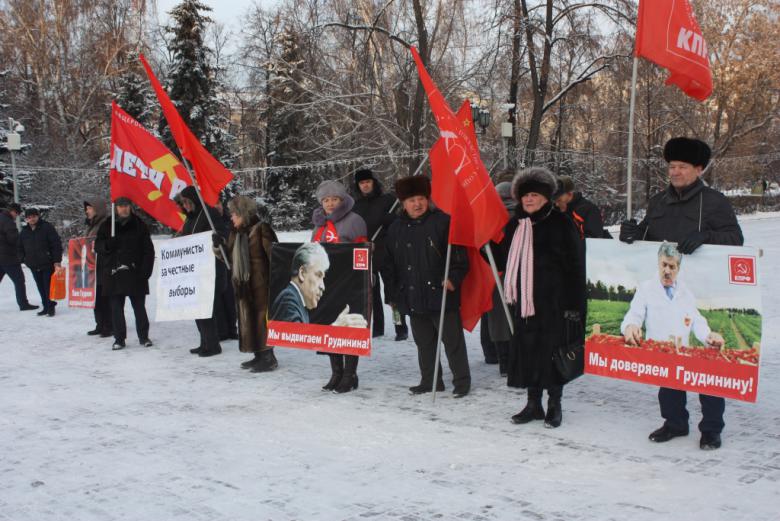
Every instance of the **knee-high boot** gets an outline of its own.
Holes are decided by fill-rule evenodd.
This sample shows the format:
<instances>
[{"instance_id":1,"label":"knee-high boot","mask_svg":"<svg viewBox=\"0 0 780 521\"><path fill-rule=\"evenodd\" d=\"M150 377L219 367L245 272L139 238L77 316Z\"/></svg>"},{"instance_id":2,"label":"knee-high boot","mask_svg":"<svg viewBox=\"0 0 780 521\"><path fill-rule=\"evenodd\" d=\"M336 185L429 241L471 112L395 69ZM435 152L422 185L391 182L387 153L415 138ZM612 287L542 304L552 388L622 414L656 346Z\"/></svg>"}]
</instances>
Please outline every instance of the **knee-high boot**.
<instances>
[{"instance_id":1,"label":"knee-high boot","mask_svg":"<svg viewBox=\"0 0 780 521\"><path fill-rule=\"evenodd\" d=\"M322 390L331 391L337 387L342 378L344 370L344 359L343 355L333 354L329 354L329 356L332 373L330 380L322 388Z\"/></svg>"},{"instance_id":2,"label":"knee-high boot","mask_svg":"<svg viewBox=\"0 0 780 521\"><path fill-rule=\"evenodd\" d=\"M338 385L334 390L335 393L345 393L358 388L358 378L356 372L359 359L358 356L344 355L344 371L341 380Z\"/></svg>"}]
</instances>

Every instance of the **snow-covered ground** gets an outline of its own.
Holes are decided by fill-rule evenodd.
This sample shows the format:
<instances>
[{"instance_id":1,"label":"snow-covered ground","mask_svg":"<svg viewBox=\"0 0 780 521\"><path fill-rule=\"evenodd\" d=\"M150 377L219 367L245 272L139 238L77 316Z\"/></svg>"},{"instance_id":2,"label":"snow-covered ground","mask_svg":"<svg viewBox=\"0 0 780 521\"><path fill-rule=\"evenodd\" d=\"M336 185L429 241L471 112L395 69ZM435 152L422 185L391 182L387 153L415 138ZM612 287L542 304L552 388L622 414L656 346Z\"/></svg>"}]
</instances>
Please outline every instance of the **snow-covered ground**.
<instances>
[{"instance_id":1,"label":"snow-covered ground","mask_svg":"<svg viewBox=\"0 0 780 521\"><path fill-rule=\"evenodd\" d=\"M698 401L691 395L692 434L663 444L649 442L646 435L661 424L655 388L585 375L564 389L564 425L552 431L539 422L517 427L508 421L525 403L522 393L507 388L494 367L483 362L477 333L467 335L474 390L466 399L453 400L445 363L447 389L433 405L430 395L410 396L406 388L419 380L413 341L397 343L387 337L374 343L373 357L360 361L360 390L340 396L319 391L329 375L327 359L307 351L277 349L280 368L271 374L251 374L238 368L247 356L238 352L236 342L223 343L224 355L203 359L188 354L198 341L193 322L151 323L152 349L139 348L132 332L125 351L111 352L109 339L96 339L85 334L93 325L91 312L59 306L54 319L17 311L10 280L0 284L0 520L354 520L361 519L422 520L744 520L780 520L780 352L780 248L777 230L779 217L744 221L747 243L765 248L762 262L764 306L763 362L758 403L728 402L723 447L715 452L699 451L696 424L700 417ZM28 296L39 301L28 273Z\"/></svg>"}]
</instances>

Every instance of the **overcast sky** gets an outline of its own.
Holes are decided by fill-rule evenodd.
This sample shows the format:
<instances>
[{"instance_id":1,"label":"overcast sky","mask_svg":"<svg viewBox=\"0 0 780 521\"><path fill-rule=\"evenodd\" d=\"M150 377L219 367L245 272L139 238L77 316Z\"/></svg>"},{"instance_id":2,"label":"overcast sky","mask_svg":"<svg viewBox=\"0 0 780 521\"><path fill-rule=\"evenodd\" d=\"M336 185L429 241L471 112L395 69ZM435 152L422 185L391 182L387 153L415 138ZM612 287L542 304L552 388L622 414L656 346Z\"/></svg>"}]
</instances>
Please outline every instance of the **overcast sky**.
<instances>
[{"instance_id":1,"label":"overcast sky","mask_svg":"<svg viewBox=\"0 0 780 521\"><path fill-rule=\"evenodd\" d=\"M202 3L211 7L213 11L208 15L213 19L226 25L227 29L237 30L239 25L239 20L253 3L258 3L264 7L270 7L276 4L279 0L201 0ZM180 2L180 0L157 0L157 7L161 23L167 19L167 12Z\"/></svg>"}]
</instances>

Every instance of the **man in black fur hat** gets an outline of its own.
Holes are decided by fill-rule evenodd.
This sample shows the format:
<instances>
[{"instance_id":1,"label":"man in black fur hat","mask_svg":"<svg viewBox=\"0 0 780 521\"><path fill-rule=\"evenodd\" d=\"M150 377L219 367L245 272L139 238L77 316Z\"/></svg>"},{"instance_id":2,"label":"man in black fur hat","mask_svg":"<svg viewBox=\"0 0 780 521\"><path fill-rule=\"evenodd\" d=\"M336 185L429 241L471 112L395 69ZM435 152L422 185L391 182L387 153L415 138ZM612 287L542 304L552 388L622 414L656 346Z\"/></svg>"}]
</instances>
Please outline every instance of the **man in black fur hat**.
<instances>
[{"instance_id":1,"label":"man in black fur hat","mask_svg":"<svg viewBox=\"0 0 780 521\"><path fill-rule=\"evenodd\" d=\"M385 193L381 183L369 168L362 168L354 174L355 188L355 204L352 210L366 221L368 236L374 244L374 248L372 260L373 295L372 328L372 337L384 336L384 315L379 275L384 261L384 245L388 227L397 218L396 214L390 211L396 202L396 197L390 193ZM402 314L398 322L395 326L396 341L406 340L408 336L408 329Z\"/></svg>"},{"instance_id":2,"label":"man in black fur hat","mask_svg":"<svg viewBox=\"0 0 780 521\"><path fill-rule=\"evenodd\" d=\"M664 148L664 158L668 164L670 183L666 190L651 197L645 218L639 223L632 219L622 222L619 239L629 244L636 240L677 242L680 253L691 254L702 244L743 245L743 235L730 202L723 194L705 185L700 178L710 159L711 152L709 146L700 140L683 137L669 139ZM663 426L650 434L649 439L655 442L665 442L675 437L687 435L689 414L686 408L686 392L662 387L658 390L661 414L665 421ZM703 417L698 426L701 432L700 449L712 450L721 447L721 433L724 426L723 415L725 408L724 398L699 394Z\"/></svg>"},{"instance_id":3,"label":"man in black fur hat","mask_svg":"<svg viewBox=\"0 0 780 521\"><path fill-rule=\"evenodd\" d=\"M421 379L419 384L410 388L412 395L432 392L443 290L448 291L443 324L443 343L453 377L453 396L459 398L469 394L471 381L465 341L460 314L460 286L468 271L468 261L464 247L452 245L449 275L444 280L450 221L447 215L430 205L431 183L426 176L413 176L400 179L395 184L396 193L403 206L403 215L389 227L385 247L386 258L382 270L389 302L398 307L399 312L409 316L414 340L417 346ZM445 390L440 370L436 390Z\"/></svg>"}]
</instances>

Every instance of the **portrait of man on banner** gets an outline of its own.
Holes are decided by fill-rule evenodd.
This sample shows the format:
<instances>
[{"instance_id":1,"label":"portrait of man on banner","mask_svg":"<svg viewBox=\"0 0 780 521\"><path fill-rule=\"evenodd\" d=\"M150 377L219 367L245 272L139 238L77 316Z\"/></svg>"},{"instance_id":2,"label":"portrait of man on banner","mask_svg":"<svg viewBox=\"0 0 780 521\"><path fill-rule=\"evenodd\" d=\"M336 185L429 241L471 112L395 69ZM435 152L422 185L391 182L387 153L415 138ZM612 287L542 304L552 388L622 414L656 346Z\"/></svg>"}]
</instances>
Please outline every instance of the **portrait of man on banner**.
<instances>
[{"instance_id":1,"label":"portrait of man on banner","mask_svg":"<svg viewBox=\"0 0 780 521\"><path fill-rule=\"evenodd\" d=\"M271 264L271 279L269 321L269 344L308 349L325 349L316 343L304 345L285 345L275 341L274 334L280 332L315 331L314 325L323 326L335 336L340 332L366 339L370 336L370 271L368 261L368 245L352 244L335 244L312 242L300 244L278 243L273 245ZM358 255L365 249L366 256ZM307 328L300 328L304 324L309 324ZM354 331L344 331L349 327ZM350 352L342 354L358 354Z\"/></svg>"},{"instance_id":2,"label":"portrait of man on banner","mask_svg":"<svg viewBox=\"0 0 780 521\"><path fill-rule=\"evenodd\" d=\"M588 297L585 372L593 374L675 389L752 402L756 401L758 382L762 324L760 291L758 285L757 251L753 248L738 246L704 245L692 255L682 255L674 243L638 242L631 246L613 240L587 239L587 288Z\"/></svg>"}]
</instances>

